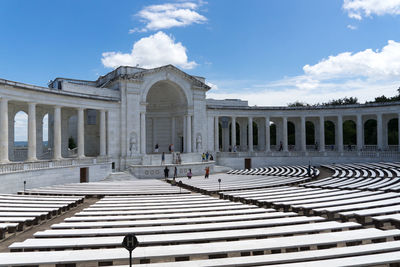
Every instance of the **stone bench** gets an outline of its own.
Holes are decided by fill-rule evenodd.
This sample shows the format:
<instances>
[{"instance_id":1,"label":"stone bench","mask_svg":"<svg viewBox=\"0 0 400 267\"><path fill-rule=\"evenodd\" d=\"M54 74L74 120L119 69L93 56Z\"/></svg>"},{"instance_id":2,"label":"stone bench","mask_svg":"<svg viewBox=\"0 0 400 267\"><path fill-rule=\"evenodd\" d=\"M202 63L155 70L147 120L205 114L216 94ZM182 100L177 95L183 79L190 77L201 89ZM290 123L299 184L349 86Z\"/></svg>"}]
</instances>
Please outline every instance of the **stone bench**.
<instances>
[{"instance_id":1,"label":"stone bench","mask_svg":"<svg viewBox=\"0 0 400 267\"><path fill-rule=\"evenodd\" d=\"M272 212L276 210L272 209L253 208L255 209L224 210L223 211L199 212L172 213L168 214L157 214L137 215L133 215L129 214L125 215L118 212L111 214L105 215L100 213L92 214L94 213L81 212L71 217L64 220L66 222L91 221L95 221L99 219L96 218L100 218L107 221L112 220L129 220L152 219L161 219L184 218L198 217L219 216L233 215L250 214L258 214L268 212Z\"/></svg>"},{"instance_id":2,"label":"stone bench","mask_svg":"<svg viewBox=\"0 0 400 267\"><path fill-rule=\"evenodd\" d=\"M315 250L320 248L339 247L356 244L367 244L377 240L385 240L389 241L400 235L400 230L391 230L383 231L376 229L349 230L348 231L307 235L273 238L210 243L161 246L138 247L133 252L133 257L135 261L148 262L153 262L170 260L186 260L219 257L231 257L243 255L249 255L255 252L261 254L279 252L294 252L306 248L311 250ZM123 260L126 261L127 255L127 251L123 248L117 248L113 249L79 250L56 251L20 252L0 253L0 263L7 265L33 265L78 263L93 262L99 262ZM346 247L347 251L356 250L355 246ZM398 249L399 245L398 241L386 243L396 243ZM285 253L280 256L285 257L290 253Z\"/></svg>"},{"instance_id":3,"label":"stone bench","mask_svg":"<svg viewBox=\"0 0 400 267\"><path fill-rule=\"evenodd\" d=\"M167 225L186 224L190 224L210 222L223 222L242 221L260 219L284 218L285 217L296 216L298 213L290 212L265 212L267 213L255 214L248 214L228 216L201 217L197 218L171 219L136 220L134 221L124 220L126 221L100 221L101 217L97 216L98 221L94 222L73 222L53 224L51 227L53 229L61 229L72 228L76 229L81 228L94 228L117 227L127 227L151 225Z\"/></svg>"},{"instance_id":4,"label":"stone bench","mask_svg":"<svg viewBox=\"0 0 400 267\"><path fill-rule=\"evenodd\" d=\"M152 245L159 245L193 243L215 241L223 241L241 239L258 238L263 238L275 236L306 234L317 233L331 231L343 231L355 228L360 228L359 224L351 222L346 223L332 222L322 222L318 223L286 226L266 228L261 228L237 230L229 230L186 233L175 233L158 235L139 235L137 237L141 245L145 246ZM57 249L95 248L104 247L113 247L120 246L124 236L89 237L81 236L83 237L65 238L28 239L23 242L17 242L8 247L13 251Z\"/></svg>"},{"instance_id":5,"label":"stone bench","mask_svg":"<svg viewBox=\"0 0 400 267\"><path fill-rule=\"evenodd\" d=\"M156 234L173 233L196 232L221 230L244 229L290 225L295 225L307 223L312 223L324 221L326 219L319 216L293 216L293 217L269 219L268 220L262 219L258 219L246 221L220 222L176 225L134 227L135 234ZM124 235L132 232L132 227L119 227L117 228L69 229L62 229L58 230L52 229L38 232L34 234L34 238L64 237L91 236Z\"/></svg>"},{"instance_id":6,"label":"stone bench","mask_svg":"<svg viewBox=\"0 0 400 267\"><path fill-rule=\"evenodd\" d=\"M370 244L347 247L342 247L319 250L301 251L301 252L259 255L235 257L217 259L213 259L186 261L174 262L156 263L145 265L149 267L188 267L192 266L203 267L213 266L217 267L236 266L243 266L252 265L259 266L263 265L274 266L273 264L279 264L276 266L292 266L295 264L300 267L309 266L354 266L366 266L375 265L380 266L384 264L395 263L400 261L399 251L396 251L400 245L400 241L393 242ZM113 267L128 267L128 265L113 265Z\"/></svg>"}]
</instances>

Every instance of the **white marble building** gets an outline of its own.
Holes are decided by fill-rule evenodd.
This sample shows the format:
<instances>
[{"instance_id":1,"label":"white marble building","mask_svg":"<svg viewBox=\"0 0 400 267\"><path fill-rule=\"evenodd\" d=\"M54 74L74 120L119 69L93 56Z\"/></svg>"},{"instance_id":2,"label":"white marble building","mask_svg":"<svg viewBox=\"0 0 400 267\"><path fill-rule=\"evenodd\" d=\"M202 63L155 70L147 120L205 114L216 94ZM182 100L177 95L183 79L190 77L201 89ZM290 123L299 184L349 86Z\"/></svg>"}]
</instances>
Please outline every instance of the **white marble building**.
<instances>
[{"instance_id":1,"label":"white marble building","mask_svg":"<svg viewBox=\"0 0 400 267\"><path fill-rule=\"evenodd\" d=\"M395 144L389 142L389 122L397 121L397 133L399 128L400 102L324 107L252 107L242 100L220 100L206 99L206 93L209 89L204 78L190 75L171 65L157 68L146 69L134 67L120 67L94 81L87 81L64 78L56 78L47 88L0 79L0 162L3 167L14 161L22 161L30 163L49 161L56 162L73 157L80 159L95 158L113 162L116 169L124 170L131 165L156 165L161 152L168 152L169 145L173 144L175 151L183 152L184 161L199 161L199 153L209 151L216 157L219 164L243 169L246 158L252 165L304 163L311 159L315 162L337 162L350 160L397 160L399 153L399 134ZM19 110L28 113L28 146L25 154L14 147L14 117ZM365 143L364 124L372 120L376 125L376 143ZM343 123L351 123L356 134L354 144L343 142ZM42 143L42 121L47 113L49 117L49 149L44 149ZM334 127L334 143L325 144L326 121ZM76 153L68 149L68 140L72 137L77 145ZM315 129L311 134L306 131L307 122ZM154 150L156 143L160 147L157 155ZM312 136L311 140L307 144L306 136ZM293 136L289 138L288 128Z\"/></svg>"}]
</instances>

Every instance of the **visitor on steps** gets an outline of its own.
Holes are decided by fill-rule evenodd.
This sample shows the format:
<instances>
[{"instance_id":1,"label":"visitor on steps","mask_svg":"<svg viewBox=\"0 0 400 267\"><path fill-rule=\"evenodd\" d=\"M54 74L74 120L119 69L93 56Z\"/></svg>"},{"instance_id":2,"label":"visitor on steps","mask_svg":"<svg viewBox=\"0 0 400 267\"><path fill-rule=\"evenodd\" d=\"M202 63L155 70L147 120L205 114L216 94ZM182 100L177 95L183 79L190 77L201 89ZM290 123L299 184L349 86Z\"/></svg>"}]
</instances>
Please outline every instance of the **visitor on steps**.
<instances>
[{"instance_id":1,"label":"visitor on steps","mask_svg":"<svg viewBox=\"0 0 400 267\"><path fill-rule=\"evenodd\" d=\"M157 153L159 152L159 147L158 142L155 146L155 148L154 152Z\"/></svg>"},{"instance_id":2,"label":"visitor on steps","mask_svg":"<svg viewBox=\"0 0 400 267\"><path fill-rule=\"evenodd\" d=\"M205 170L205 179L208 179L209 177L209 167L206 167Z\"/></svg>"},{"instance_id":3,"label":"visitor on steps","mask_svg":"<svg viewBox=\"0 0 400 267\"><path fill-rule=\"evenodd\" d=\"M177 178L177 171L178 173L177 168L175 165L174 170L174 176L173 177L174 179Z\"/></svg>"},{"instance_id":4,"label":"visitor on steps","mask_svg":"<svg viewBox=\"0 0 400 267\"><path fill-rule=\"evenodd\" d=\"M168 167L165 167L164 172L164 177L167 178L169 177L169 171Z\"/></svg>"},{"instance_id":5,"label":"visitor on steps","mask_svg":"<svg viewBox=\"0 0 400 267\"><path fill-rule=\"evenodd\" d=\"M161 165L164 165L165 163L165 154L166 153L162 152L161 161Z\"/></svg>"},{"instance_id":6,"label":"visitor on steps","mask_svg":"<svg viewBox=\"0 0 400 267\"><path fill-rule=\"evenodd\" d=\"M187 174L188 179L191 179L192 177L192 172L190 168Z\"/></svg>"}]
</instances>

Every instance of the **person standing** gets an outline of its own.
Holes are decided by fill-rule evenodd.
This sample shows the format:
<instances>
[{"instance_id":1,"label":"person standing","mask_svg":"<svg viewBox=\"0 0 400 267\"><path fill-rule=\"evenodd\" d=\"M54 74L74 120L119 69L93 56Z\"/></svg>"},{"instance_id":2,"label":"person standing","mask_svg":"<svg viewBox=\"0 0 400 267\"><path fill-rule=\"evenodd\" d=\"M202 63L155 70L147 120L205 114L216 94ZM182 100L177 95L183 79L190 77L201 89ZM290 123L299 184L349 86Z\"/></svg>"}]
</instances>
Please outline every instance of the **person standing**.
<instances>
[{"instance_id":1,"label":"person standing","mask_svg":"<svg viewBox=\"0 0 400 267\"><path fill-rule=\"evenodd\" d=\"M206 161L205 160L205 156L206 158L204 151L202 154L202 162Z\"/></svg>"},{"instance_id":2,"label":"person standing","mask_svg":"<svg viewBox=\"0 0 400 267\"><path fill-rule=\"evenodd\" d=\"M281 140L280 142L279 151L282 151L283 149L283 144Z\"/></svg>"},{"instance_id":3,"label":"person standing","mask_svg":"<svg viewBox=\"0 0 400 267\"><path fill-rule=\"evenodd\" d=\"M154 149L155 153L157 153L159 152L159 147L158 142L155 146L155 151Z\"/></svg>"},{"instance_id":4,"label":"person standing","mask_svg":"<svg viewBox=\"0 0 400 267\"><path fill-rule=\"evenodd\" d=\"M207 162L209 159L209 152L207 151L205 155L206 159Z\"/></svg>"},{"instance_id":5,"label":"person standing","mask_svg":"<svg viewBox=\"0 0 400 267\"><path fill-rule=\"evenodd\" d=\"M174 179L177 178L177 171L178 173L177 168L175 165L174 170L174 176L173 177Z\"/></svg>"},{"instance_id":6,"label":"person standing","mask_svg":"<svg viewBox=\"0 0 400 267\"><path fill-rule=\"evenodd\" d=\"M205 170L205 179L208 179L209 177L209 167L206 167Z\"/></svg>"},{"instance_id":7,"label":"person standing","mask_svg":"<svg viewBox=\"0 0 400 267\"><path fill-rule=\"evenodd\" d=\"M165 154L166 153L162 152L161 161L161 165L164 165L165 163Z\"/></svg>"},{"instance_id":8,"label":"person standing","mask_svg":"<svg viewBox=\"0 0 400 267\"><path fill-rule=\"evenodd\" d=\"M169 177L169 171L168 167L165 167L164 172L164 177L167 178Z\"/></svg>"},{"instance_id":9,"label":"person standing","mask_svg":"<svg viewBox=\"0 0 400 267\"><path fill-rule=\"evenodd\" d=\"M192 172L190 168L187 174L188 179L191 179L192 177Z\"/></svg>"}]
</instances>

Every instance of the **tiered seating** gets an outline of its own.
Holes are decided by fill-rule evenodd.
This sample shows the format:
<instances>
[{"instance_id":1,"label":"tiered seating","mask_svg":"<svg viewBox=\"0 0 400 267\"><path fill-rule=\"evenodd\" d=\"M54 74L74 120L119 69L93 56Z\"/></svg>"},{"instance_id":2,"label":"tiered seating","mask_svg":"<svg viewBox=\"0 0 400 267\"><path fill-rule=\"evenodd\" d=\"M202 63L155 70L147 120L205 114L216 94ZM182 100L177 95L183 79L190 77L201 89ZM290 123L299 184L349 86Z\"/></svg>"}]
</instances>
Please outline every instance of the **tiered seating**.
<instances>
[{"instance_id":1,"label":"tiered seating","mask_svg":"<svg viewBox=\"0 0 400 267\"><path fill-rule=\"evenodd\" d=\"M347 164L323 165L323 167L330 169L335 173L330 177L316 181L303 184L303 186L308 187L336 188L345 189L377 190L398 192L400 189L400 168L394 163L360 163L356 164Z\"/></svg>"},{"instance_id":2,"label":"tiered seating","mask_svg":"<svg viewBox=\"0 0 400 267\"><path fill-rule=\"evenodd\" d=\"M108 196L61 223L52 225L51 229L35 233L34 238L12 244L9 249L20 252L0 253L0 262L10 265L96 262L103 265L126 262L127 254L126 250L119 247L125 234L135 232L141 245L133 253L134 260L143 263L154 263L168 261L185 261L188 266L193 264L192 260L207 258L213 264L220 257L228 257L232 264L242 260L242 256L249 258L267 253L290 252L307 249L314 254L316 249L357 244L364 247L369 251L376 251L377 247L362 246L374 240L392 240L400 236L400 230L385 231L374 229L362 229L360 224L353 222L342 223L328 220L318 216L300 216L294 212L280 212L270 208L260 208L256 206L237 203L198 194L171 194L169 195ZM263 256L263 261L272 262L275 254ZM292 257L293 262L310 256ZM383 252L390 251L389 247L379 248ZM338 255L347 254L342 251Z\"/></svg>"},{"instance_id":3,"label":"tiered seating","mask_svg":"<svg viewBox=\"0 0 400 267\"><path fill-rule=\"evenodd\" d=\"M189 191L177 187L173 187L159 180L152 179L150 180L141 180L119 181L102 182L80 183L42 187L42 188L26 190L25 193L35 195L35 194L46 195L75 195L98 196L114 196L132 195L155 194L165 194L186 193L190 193Z\"/></svg>"},{"instance_id":4,"label":"tiered seating","mask_svg":"<svg viewBox=\"0 0 400 267\"><path fill-rule=\"evenodd\" d=\"M232 175L227 174L214 174L216 175L211 175L209 179L204 179L200 177L195 177L191 179L184 178L180 178L176 179L176 182L181 182L188 188L194 191L199 192L206 193L210 193L229 190L239 190L253 188L262 188L297 184L312 179L309 177L300 177L266 176ZM217 181L221 178L221 184ZM172 182L171 178L169 181Z\"/></svg>"},{"instance_id":5,"label":"tiered seating","mask_svg":"<svg viewBox=\"0 0 400 267\"><path fill-rule=\"evenodd\" d=\"M46 189L45 193L60 194L64 188L68 194L76 190L84 194L105 196L97 202L59 223L53 224L50 229L36 232L33 238L11 244L9 253L0 253L0 262L5 265L16 266L31 265L70 264L104 266L127 264L127 252L121 245L124 235L135 232L141 245L132 252L135 263L146 263L150 266L229 266L252 265L319 266L326 264L333 266L358 266L364 264L383 264L398 263L400 256L400 229L381 230L375 227L366 228L359 222L346 220L356 218L355 213L368 213L372 221L400 220L393 210L400 209L400 193L375 190L343 189L337 180L338 187L327 188L296 186L309 177L217 174L207 179L200 177L189 179L176 179L188 185L182 185L209 193L218 192L221 199L188 191L157 180L125 181L66 186ZM376 177L362 177L363 171L352 173L365 180L378 178L381 173L376 171ZM390 178L387 172L380 170L384 175L380 179ZM366 186L357 180L358 187ZM222 179L220 191L218 179ZM355 177L342 177L347 180Z\"/></svg>"},{"instance_id":6,"label":"tiered seating","mask_svg":"<svg viewBox=\"0 0 400 267\"><path fill-rule=\"evenodd\" d=\"M233 170L226 173L228 174L251 175L259 175L278 176L301 177L305 177L309 176L308 171L308 166L269 166L271 167L257 168L238 170ZM318 176L319 174L319 170L315 168L311 168L311 175L314 176Z\"/></svg>"},{"instance_id":7,"label":"tiered seating","mask_svg":"<svg viewBox=\"0 0 400 267\"><path fill-rule=\"evenodd\" d=\"M24 227L38 224L40 222L50 218L55 215L58 215L76 205L83 202L84 197L44 197L24 195L0 194L0 239L5 238L7 234L13 233L17 231L22 231Z\"/></svg>"}]
</instances>

